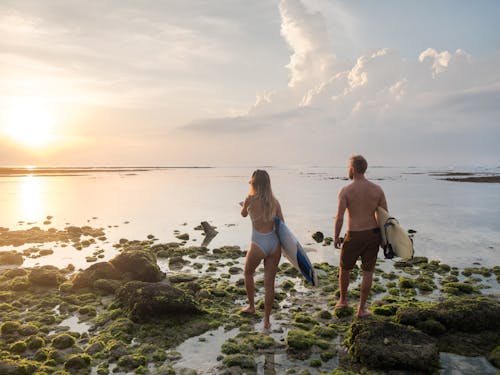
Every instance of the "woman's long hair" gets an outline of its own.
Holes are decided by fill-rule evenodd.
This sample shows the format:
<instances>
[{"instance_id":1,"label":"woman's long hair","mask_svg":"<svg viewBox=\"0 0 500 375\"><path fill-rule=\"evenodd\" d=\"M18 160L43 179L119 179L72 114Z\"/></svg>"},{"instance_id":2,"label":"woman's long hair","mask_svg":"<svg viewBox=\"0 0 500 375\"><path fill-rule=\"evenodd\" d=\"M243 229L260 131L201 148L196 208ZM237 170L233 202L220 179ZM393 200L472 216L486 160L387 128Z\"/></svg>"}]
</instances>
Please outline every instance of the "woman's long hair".
<instances>
[{"instance_id":1,"label":"woman's long hair","mask_svg":"<svg viewBox=\"0 0 500 375\"><path fill-rule=\"evenodd\" d=\"M263 212L263 217L265 221L272 221L276 212L277 202L274 196L271 188L271 184L269 174L264 170L255 170L252 175L251 183L251 195L262 204Z\"/></svg>"}]
</instances>

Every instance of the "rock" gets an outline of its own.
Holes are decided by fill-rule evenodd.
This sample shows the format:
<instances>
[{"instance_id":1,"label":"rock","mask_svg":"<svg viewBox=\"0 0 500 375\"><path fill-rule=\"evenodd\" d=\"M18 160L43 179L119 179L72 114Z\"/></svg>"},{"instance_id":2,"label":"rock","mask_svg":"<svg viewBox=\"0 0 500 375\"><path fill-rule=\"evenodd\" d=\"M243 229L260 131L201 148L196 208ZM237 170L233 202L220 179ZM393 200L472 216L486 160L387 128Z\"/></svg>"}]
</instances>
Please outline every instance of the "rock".
<instances>
[{"instance_id":1,"label":"rock","mask_svg":"<svg viewBox=\"0 0 500 375\"><path fill-rule=\"evenodd\" d=\"M322 232L318 231L316 232L312 235L312 238L318 243L319 243L323 242L324 238L324 236Z\"/></svg>"},{"instance_id":2,"label":"rock","mask_svg":"<svg viewBox=\"0 0 500 375\"><path fill-rule=\"evenodd\" d=\"M119 289L122 284L122 282L117 280L109 279L98 279L93 283L92 288L99 291L104 293L105 294L113 294Z\"/></svg>"},{"instance_id":3,"label":"rock","mask_svg":"<svg viewBox=\"0 0 500 375\"><path fill-rule=\"evenodd\" d=\"M202 243L202 246L208 246L209 244L212 240L218 233L219 232L215 230L215 227L211 226L208 222L204 221L202 223L201 221L201 226L204 232L205 236L205 237Z\"/></svg>"},{"instance_id":4,"label":"rock","mask_svg":"<svg viewBox=\"0 0 500 375\"><path fill-rule=\"evenodd\" d=\"M64 366L66 370L76 370L83 369L90 366L91 361L91 357L87 354L74 354L76 355L71 355L66 362Z\"/></svg>"},{"instance_id":5,"label":"rock","mask_svg":"<svg viewBox=\"0 0 500 375\"><path fill-rule=\"evenodd\" d=\"M128 313L131 319L135 322L142 322L154 317L173 314L180 315L186 315L199 314L202 312L191 296L172 286L168 282L154 283L150 283L138 281L132 281L124 285L118 292L118 297Z\"/></svg>"},{"instance_id":6,"label":"rock","mask_svg":"<svg viewBox=\"0 0 500 375\"><path fill-rule=\"evenodd\" d=\"M499 345L488 355L488 359L495 367L500 368L500 345Z\"/></svg>"},{"instance_id":7,"label":"rock","mask_svg":"<svg viewBox=\"0 0 500 375\"><path fill-rule=\"evenodd\" d=\"M188 241L189 239L190 238L188 233L182 233L184 234L180 234L175 237L178 239L184 241Z\"/></svg>"},{"instance_id":8,"label":"rock","mask_svg":"<svg viewBox=\"0 0 500 375\"><path fill-rule=\"evenodd\" d=\"M350 355L357 361L371 368L389 370L421 371L427 373L432 373L438 367L439 359L439 353L437 345L434 339L424 333L414 330L402 325L385 320L370 318L356 320L351 326L347 342Z\"/></svg>"},{"instance_id":9,"label":"rock","mask_svg":"<svg viewBox=\"0 0 500 375\"><path fill-rule=\"evenodd\" d=\"M155 254L144 250L126 250L109 261L120 273L129 273L132 279L135 280L149 282L156 282L165 278L165 274L159 268Z\"/></svg>"},{"instance_id":10,"label":"rock","mask_svg":"<svg viewBox=\"0 0 500 375\"><path fill-rule=\"evenodd\" d=\"M223 364L227 367L230 367L237 366L241 368L255 370L257 367L256 363L253 357L249 355L241 354L232 354L225 356L223 360Z\"/></svg>"},{"instance_id":11,"label":"rock","mask_svg":"<svg viewBox=\"0 0 500 375\"><path fill-rule=\"evenodd\" d=\"M100 262L92 265L86 269L80 272L74 277L73 281L73 288L78 289L82 288L93 287L95 282L100 279L110 279L115 280L120 279L120 273L116 269L112 263L108 262Z\"/></svg>"},{"instance_id":12,"label":"rock","mask_svg":"<svg viewBox=\"0 0 500 375\"><path fill-rule=\"evenodd\" d=\"M0 254L0 265L21 265L24 261L22 254L17 252L18 251L11 250L13 251L1 251Z\"/></svg>"},{"instance_id":13,"label":"rock","mask_svg":"<svg viewBox=\"0 0 500 375\"><path fill-rule=\"evenodd\" d=\"M29 274L28 279L31 285L35 286L50 287L57 287L67 279L62 272L56 267L47 265L37 268L32 268Z\"/></svg>"},{"instance_id":14,"label":"rock","mask_svg":"<svg viewBox=\"0 0 500 375\"><path fill-rule=\"evenodd\" d=\"M396 314L396 321L402 324L409 325L416 327L423 322L430 319L440 323L448 330L474 333L480 331L490 331L500 328L500 302L487 297L462 297L460 298L453 298L446 301L428 306L411 306L399 308Z\"/></svg>"},{"instance_id":15,"label":"rock","mask_svg":"<svg viewBox=\"0 0 500 375\"><path fill-rule=\"evenodd\" d=\"M64 333L59 335L52 339L52 346L53 346L57 349L65 349L70 347L74 345L76 341L74 337L66 333Z\"/></svg>"},{"instance_id":16,"label":"rock","mask_svg":"<svg viewBox=\"0 0 500 375\"><path fill-rule=\"evenodd\" d=\"M315 341L315 337L311 332L300 329L293 329L288 332L288 335L286 341L289 348L297 350L306 350L311 348Z\"/></svg>"}]
</instances>

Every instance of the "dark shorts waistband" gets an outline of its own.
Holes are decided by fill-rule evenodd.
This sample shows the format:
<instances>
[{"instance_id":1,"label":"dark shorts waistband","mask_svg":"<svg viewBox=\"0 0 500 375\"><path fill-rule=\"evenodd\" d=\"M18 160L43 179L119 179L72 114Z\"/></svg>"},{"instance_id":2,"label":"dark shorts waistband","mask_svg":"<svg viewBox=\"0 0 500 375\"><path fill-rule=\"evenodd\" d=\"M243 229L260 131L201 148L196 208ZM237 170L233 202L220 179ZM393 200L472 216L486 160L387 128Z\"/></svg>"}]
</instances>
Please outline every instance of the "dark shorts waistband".
<instances>
[{"instance_id":1,"label":"dark shorts waistband","mask_svg":"<svg viewBox=\"0 0 500 375\"><path fill-rule=\"evenodd\" d=\"M380 232L380 228L378 227L370 229L361 231L347 231L347 234L349 234L352 236L362 235L371 234L379 234Z\"/></svg>"}]
</instances>

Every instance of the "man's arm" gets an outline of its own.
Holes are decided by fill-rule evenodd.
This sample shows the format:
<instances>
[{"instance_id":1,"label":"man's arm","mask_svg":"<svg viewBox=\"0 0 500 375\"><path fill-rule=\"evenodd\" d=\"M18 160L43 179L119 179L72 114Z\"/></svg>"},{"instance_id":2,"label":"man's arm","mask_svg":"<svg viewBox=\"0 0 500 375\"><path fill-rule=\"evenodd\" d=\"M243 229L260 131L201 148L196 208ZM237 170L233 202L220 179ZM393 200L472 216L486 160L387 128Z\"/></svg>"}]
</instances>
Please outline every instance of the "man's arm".
<instances>
[{"instance_id":1,"label":"man's arm","mask_svg":"<svg viewBox=\"0 0 500 375\"><path fill-rule=\"evenodd\" d=\"M338 196L338 204L337 213L335 218L334 239L334 244L335 248L339 249L341 245L340 237L340 233L343 225L343 220L345 211L347 207L347 200L345 194L344 189L340 189Z\"/></svg>"},{"instance_id":2,"label":"man's arm","mask_svg":"<svg viewBox=\"0 0 500 375\"><path fill-rule=\"evenodd\" d=\"M381 198L380 196L379 206L388 211L388 208L386 200L385 195L382 189L381 190Z\"/></svg>"}]
</instances>

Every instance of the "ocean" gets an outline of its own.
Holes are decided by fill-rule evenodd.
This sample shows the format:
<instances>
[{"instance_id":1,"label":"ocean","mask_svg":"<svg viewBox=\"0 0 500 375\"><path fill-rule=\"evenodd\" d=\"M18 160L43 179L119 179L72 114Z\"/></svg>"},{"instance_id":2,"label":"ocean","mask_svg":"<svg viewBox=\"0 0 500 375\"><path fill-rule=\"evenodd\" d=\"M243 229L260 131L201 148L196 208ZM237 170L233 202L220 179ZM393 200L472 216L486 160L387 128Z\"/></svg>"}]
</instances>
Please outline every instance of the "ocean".
<instances>
[{"instance_id":1,"label":"ocean","mask_svg":"<svg viewBox=\"0 0 500 375\"><path fill-rule=\"evenodd\" d=\"M102 170L87 168L55 170L51 173L15 175L4 173L0 175L0 226L14 230L27 229L33 226L61 229L69 225L99 227L104 228L108 239L107 244L100 244L106 259L115 255L113 244L121 238L141 241L151 234L161 242L177 241L174 230L191 235L188 244L197 245L203 241L202 232L193 230L202 221L208 221L219 233L208 246L238 245L244 249L248 247L251 229L250 221L240 216L240 203L249 192L248 181L254 167L167 168L113 168ZM491 174L500 172L498 168L475 168L369 167L366 176L384 189L391 214L396 217L404 228L416 230L414 239L415 255L428 257L460 268L475 262L485 266L498 265L500 249L500 184L446 181L436 174L461 172ZM306 248L314 262L338 262L339 251L330 246L317 245L312 238L313 232L320 231L326 236L333 236L333 225L339 188L347 184L345 167L293 166L285 167L259 166L270 173L274 193L280 201L287 224ZM76 252L67 247L53 246L54 254L42 258L26 260L24 266L51 264L63 267L71 263L78 268L86 268L85 257L92 253L93 247Z\"/></svg>"}]
</instances>

